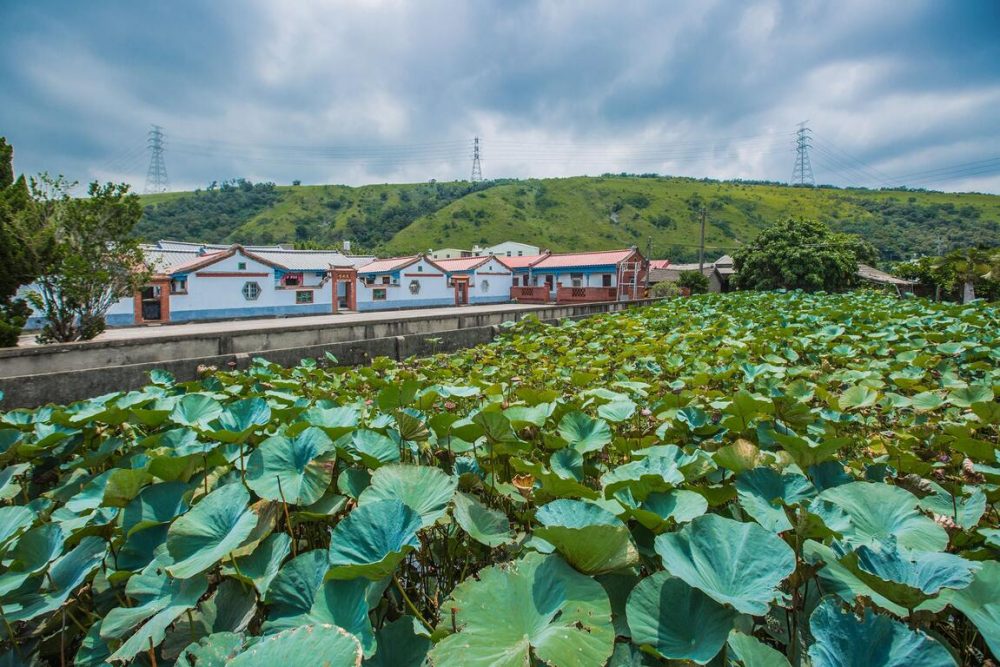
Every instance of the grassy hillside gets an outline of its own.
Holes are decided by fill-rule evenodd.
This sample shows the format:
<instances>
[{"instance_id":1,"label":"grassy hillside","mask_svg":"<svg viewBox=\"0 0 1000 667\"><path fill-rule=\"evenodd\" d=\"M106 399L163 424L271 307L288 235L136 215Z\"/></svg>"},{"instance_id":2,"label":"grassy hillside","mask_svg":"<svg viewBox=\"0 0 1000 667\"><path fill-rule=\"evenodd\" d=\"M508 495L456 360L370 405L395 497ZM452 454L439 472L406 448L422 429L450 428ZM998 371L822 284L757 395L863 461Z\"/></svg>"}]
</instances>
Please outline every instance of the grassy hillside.
<instances>
[{"instance_id":1,"label":"grassy hillside","mask_svg":"<svg viewBox=\"0 0 1000 667\"><path fill-rule=\"evenodd\" d=\"M975 243L1000 245L1000 196L925 192L815 189L665 177L606 176L497 182L474 185L465 182L350 186L270 186L266 195L247 194L246 183L225 193L204 191L151 200L139 232L146 238L169 237L213 241L314 243L329 246L349 238L359 247L386 253L410 253L434 247L462 247L511 239L526 241L557 251L596 249L636 245L645 250L651 239L653 254L681 261L696 257L699 231L698 210L707 208L706 244L709 258L731 250L775 220L791 216L820 219L841 230L862 234L878 247L885 262Z\"/></svg>"}]
</instances>

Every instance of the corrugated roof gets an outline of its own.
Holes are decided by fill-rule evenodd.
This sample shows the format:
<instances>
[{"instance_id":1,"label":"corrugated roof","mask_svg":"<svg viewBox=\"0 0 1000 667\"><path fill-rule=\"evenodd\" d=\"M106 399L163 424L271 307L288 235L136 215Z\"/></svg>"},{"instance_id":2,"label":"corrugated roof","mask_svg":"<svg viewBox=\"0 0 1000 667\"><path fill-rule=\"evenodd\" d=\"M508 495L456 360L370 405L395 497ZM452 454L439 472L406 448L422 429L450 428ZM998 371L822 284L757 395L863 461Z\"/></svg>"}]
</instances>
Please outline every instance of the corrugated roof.
<instances>
[{"instance_id":1,"label":"corrugated roof","mask_svg":"<svg viewBox=\"0 0 1000 667\"><path fill-rule=\"evenodd\" d=\"M218 244L165 240L161 239L155 244L159 248L165 250L203 250L207 251L228 250L232 244ZM287 249L280 245L245 245L245 249L252 252L263 251L282 251Z\"/></svg>"},{"instance_id":2,"label":"corrugated roof","mask_svg":"<svg viewBox=\"0 0 1000 667\"><path fill-rule=\"evenodd\" d=\"M513 269L528 268L548 256L548 252L544 254L517 256L496 256L496 259L509 268Z\"/></svg>"},{"instance_id":3,"label":"corrugated roof","mask_svg":"<svg viewBox=\"0 0 1000 667\"><path fill-rule=\"evenodd\" d=\"M213 263L233 254L230 250L221 250L220 251L210 252L202 255L198 255L186 261L176 265L171 266L163 272L170 274L181 273L193 270Z\"/></svg>"},{"instance_id":4,"label":"corrugated roof","mask_svg":"<svg viewBox=\"0 0 1000 667\"><path fill-rule=\"evenodd\" d=\"M142 250L147 264L152 272L163 274L170 272L174 266L180 265L201 258L201 255L195 250L164 250L152 245L143 245Z\"/></svg>"},{"instance_id":5,"label":"corrugated roof","mask_svg":"<svg viewBox=\"0 0 1000 667\"><path fill-rule=\"evenodd\" d=\"M350 266L355 265L354 261L338 251L281 250L259 250L255 249L251 251L257 256L265 259L293 271L320 271L325 270L332 266Z\"/></svg>"},{"instance_id":6,"label":"corrugated roof","mask_svg":"<svg viewBox=\"0 0 1000 667\"><path fill-rule=\"evenodd\" d=\"M381 259L377 259L359 269L359 273L379 273L395 271L416 262L420 256L408 256L406 257L400 257Z\"/></svg>"},{"instance_id":7,"label":"corrugated roof","mask_svg":"<svg viewBox=\"0 0 1000 667\"><path fill-rule=\"evenodd\" d=\"M434 263L447 271L465 271L474 269L494 258L490 256L475 256L473 257L466 257L443 259L435 259Z\"/></svg>"},{"instance_id":8,"label":"corrugated roof","mask_svg":"<svg viewBox=\"0 0 1000 667\"><path fill-rule=\"evenodd\" d=\"M870 266L863 264L859 264L857 273L859 277L866 280L882 284L887 284L907 286L917 285L917 281L908 280L899 278Z\"/></svg>"},{"instance_id":9,"label":"corrugated roof","mask_svg":"<svg viewBox=\"0 0 1000 667\"><path fill-rule=\"evenodd\" d=\"M536 270L541 270L559 268L597 266L616 265L631 256L636 251L632 249L625 249L623 250L602 251L579 253L551 254L531 267Z\"/></svg>"}]
</instances>

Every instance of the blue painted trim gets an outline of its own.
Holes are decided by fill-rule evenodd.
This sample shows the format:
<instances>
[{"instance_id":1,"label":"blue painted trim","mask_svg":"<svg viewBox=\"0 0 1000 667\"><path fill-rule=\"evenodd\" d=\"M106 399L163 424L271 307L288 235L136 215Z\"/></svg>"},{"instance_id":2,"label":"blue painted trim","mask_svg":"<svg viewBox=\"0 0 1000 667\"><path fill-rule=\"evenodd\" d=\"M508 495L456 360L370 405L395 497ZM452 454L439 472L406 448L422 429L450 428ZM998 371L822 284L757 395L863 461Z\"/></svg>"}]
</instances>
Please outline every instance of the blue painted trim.
<instances>
[{"instance_id":1,"label":"blue painted trim","mask_svg":"<svg viewBox=\"0 0 1000 667\"><path fill-rule=\"evenodd\" d=\"M135 324L134 315L130 313L126 314L111 314L106 316L106 322L108 327L113 327L132 326ZM46 318L39 316L29 318L24 329L25 331L40 330L48 322Z\"/></svg>"},{"instance_id":2,"label":"blue painted trim","mask_svg":"<svg viewBox=\"0 0 1000 667\"><path fill-rule=\"evenodd\" d=\"M318 304L306 304L283 306L227 308L174 311L170 312L170 322L180 322L211 319L238 319L292 315L303 315L328 314L332 313L332 303L320 303Z\"/></svg>"},{"instance_id":3,"label":"blue painted trim","mask_svg":"<svg viewBox=\"0 0 1000 667\"><path fill-rule=\"evenodd\" d=\"M470 300L471 304L486 304L505 303L510 301L510 294L503 295L480 297L472 296Z\"/></svg>"},{"instance_id":4,"label":"blue painted trim","mask_svg":"<svg viewBox=\"0 0 1000 667\"><path fill-rule=\"evenodd\" d=\"M454 306L454 297L451 298L425 299L420 300L412 299L397 299L381 301L367 301L358 303L358 311L392 310L431 307L450 306Z\"/></svg>"}]
</instances>

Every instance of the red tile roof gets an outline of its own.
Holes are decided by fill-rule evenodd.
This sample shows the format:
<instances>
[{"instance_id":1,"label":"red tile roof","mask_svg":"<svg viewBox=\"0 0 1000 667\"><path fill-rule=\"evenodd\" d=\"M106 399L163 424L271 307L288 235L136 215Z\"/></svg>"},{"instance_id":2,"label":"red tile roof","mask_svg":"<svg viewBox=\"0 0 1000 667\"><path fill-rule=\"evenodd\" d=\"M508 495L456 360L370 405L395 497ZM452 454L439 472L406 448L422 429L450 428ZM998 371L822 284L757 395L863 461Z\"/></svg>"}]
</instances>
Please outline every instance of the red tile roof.
<instances>
[{"instance_id":1,"label":"red tile roof","mask_svg":"<svg viewBox=\"0 0 1000 667\"><path fill-rule=\"evenodd\" d=\"M670 263L670 259L663 259L661 260L650 260L650 269L665 269L669 267Z\"/></svg>"},{"instance_id":2,"label":"red tile roof","mask_svg":"<svg viewBox=\"0 0 1000 667\"><path fill-rule=\"evenodd\" d=\"M421 258L418 256L401 257L378 259L361 267L358 273L378 273L389 272L397 270L414 263Z\"/></svg>"},{"instance_id":3,"label":"red tile roof","mask_svg":"<svg viewBox=\"0 0 1000 667\"><path fill-rule=\"evenodd\" d=\"M634 249L558 254L551 254L532 266L533 270L541 270L576 267L615 265L632 256L637 251Z\"/></svg>"},{"instance_id":4,"label":"red tile roof","mask_svg":"<svg viewBox=\"0 0 1000 667\"><path fill-rule=\"evenodd\" d=\"M544 254L519 256L497 256L496 259L509 268L513 269L520 268L526 268L533 265L548 256L548 252Z\"/></svg>"},{"instance_id":5,"label":"red tile roof","mask_svg":"<svg viewBox=\"0 0 1000 667\"><path fill-rule=\"evenodd\" d=\"M472 257L465 257L445 259L440 259L434 260L434 263L447 271L464 271L474 269L494 258L487 256L474 256Z\"/></svg>"}]
</instances>

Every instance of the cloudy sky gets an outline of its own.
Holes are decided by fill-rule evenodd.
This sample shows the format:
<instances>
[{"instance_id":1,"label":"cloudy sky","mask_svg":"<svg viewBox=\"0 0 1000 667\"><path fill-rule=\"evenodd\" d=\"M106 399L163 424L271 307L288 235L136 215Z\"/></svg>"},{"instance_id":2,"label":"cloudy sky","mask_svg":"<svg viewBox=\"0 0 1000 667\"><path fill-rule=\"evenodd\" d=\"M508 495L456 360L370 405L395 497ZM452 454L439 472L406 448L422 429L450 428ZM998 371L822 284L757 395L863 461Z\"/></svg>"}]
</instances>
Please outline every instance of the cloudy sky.
<instances>
[{"instance_id":1,"label":"cloudy sky","mask_svg":"<svg viewBox=\"0 0 1000 667\"><path fill-rule=\"evenodd\" d=\"M229 178L312 183L405 182L469 178L473 136L481 136L484 177L562 176L620 171L788 181L792 177L795 126L806 119L813 133L812 166L817 183L877 186L903 184L946 190L1000 191L1000 3L995 0L873 2L869 0L531 2L511 0L460 2L361 0L353 2L175 0L167 3L47 1L5 3L0 24L0 133L15 145L17 171L62 173L76 180L126 180L142 191L149 159L145 139L152 123L164 127L170 189L186 189Z\"/></svg>"}]
</instances>

